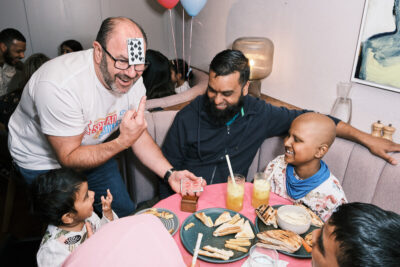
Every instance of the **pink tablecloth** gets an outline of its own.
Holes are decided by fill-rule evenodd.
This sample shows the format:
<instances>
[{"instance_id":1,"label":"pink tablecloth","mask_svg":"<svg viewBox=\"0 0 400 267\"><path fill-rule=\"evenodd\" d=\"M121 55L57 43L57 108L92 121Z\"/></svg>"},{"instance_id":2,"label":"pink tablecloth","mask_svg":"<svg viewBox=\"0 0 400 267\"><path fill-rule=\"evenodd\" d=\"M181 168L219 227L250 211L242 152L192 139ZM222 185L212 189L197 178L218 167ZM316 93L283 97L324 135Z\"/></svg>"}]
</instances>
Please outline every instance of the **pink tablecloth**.
<instances>
[{"instance_id":1,"label":"pink tablecloth","mask_svg":"<svg viewBox=\"0 0 400 267\"><path fill-rule=\"evenodd\" d=\"M217 207L222 208L226 208L225 202L226 188L226 183L223 184L207 185L199 200L198 205L198 210ZM176 213L179 218L180 225L191 213L181 211L180 209L181 195L175 194L157 203L155 207L168 209ZM247 217L254 223L256 216L254 209L251 205L251 199L253 183L246 183L245 188L245 192L244 205L242 211L239 212ZM292 257L279 253L279 259L289 262L288 266L294 266L298 267L307 266L311 266L311 259L301 259ZM270 205L285 204L292 204L289 200L283 198L271 192L270 197ZM173 236L183 256L187 257L190 255L184 247L180 239L180 227L179 231ZM229 266L241 266L247 258L229 264ZM210 266L221 265L201 261L201 266Z\"/></svg>"}]
</instances>

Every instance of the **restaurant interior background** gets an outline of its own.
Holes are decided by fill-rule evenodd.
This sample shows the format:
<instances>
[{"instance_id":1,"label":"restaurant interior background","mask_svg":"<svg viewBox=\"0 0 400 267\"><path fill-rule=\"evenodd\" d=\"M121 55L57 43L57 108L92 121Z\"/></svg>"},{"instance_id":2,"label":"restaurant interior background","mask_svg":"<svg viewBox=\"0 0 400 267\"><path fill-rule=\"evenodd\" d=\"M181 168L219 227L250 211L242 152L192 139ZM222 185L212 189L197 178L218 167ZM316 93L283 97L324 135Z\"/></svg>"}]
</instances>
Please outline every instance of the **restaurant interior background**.
<instances>
[{"instance_id":1,"label":"restaurant interior background","mask_svg":"<svg viewBox=\"0 0 400 267\"><path fill-rule=\"evenodd\" d=\"M336 84L341 81L350 81L365 0L332 0L209 0L203 9L194 19L191 64L207 72L210 60L217 52L230 47L235 39L245 36L254 36L267 37L273 41L275 48L272 74L262 82L262 93L299 107L316 110L328 114L336 98ZM19 29L27 38L27 56L33 53L42 52L51 57L57 56L57 47L62 41L73 38L81 41L85 48L89 48L103 19L109 16L128 16L140 23L148 34L150 48L159 50L170 58L175 57L170 26L169 12L154 0L2 0L0 4L0 28L13 27ZM372 123L379 119L385 124L391 123L398 128L400 123L396 104L400 102L400 94L394 92L354 83L350 96L353 102L352 125L370 133ZM178 54L182 54L182 8L179 2L172 12L177 42ZM189 35L190 17L185 15L185 45L186 59L189 54ZM394 133L394 140L399 143L399 130Z\"/></svg>"}]
</instances>

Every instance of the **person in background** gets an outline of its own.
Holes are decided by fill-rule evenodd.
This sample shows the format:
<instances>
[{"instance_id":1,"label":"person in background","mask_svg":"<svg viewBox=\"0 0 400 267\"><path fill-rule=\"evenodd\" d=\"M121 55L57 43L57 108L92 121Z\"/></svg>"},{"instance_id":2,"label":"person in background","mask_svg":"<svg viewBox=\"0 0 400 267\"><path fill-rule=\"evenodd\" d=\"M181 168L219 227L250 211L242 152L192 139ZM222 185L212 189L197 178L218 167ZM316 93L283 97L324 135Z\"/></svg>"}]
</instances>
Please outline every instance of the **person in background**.
<instances>
[{"instance_id":1,"label":"person in background","mask_svg":"<svg viewBox=\"0 0 400 267\"><path fill-rule=\"evenodd\" d=\"M188 65L183 59L175 59L170 61L171 65L171 79L175 86L175 91L177 94L189 90L191 87L189 81L193 80L193 75L192 70Z\"/></svg>"},{"instance_id":2,"label":"person in background","mask_svg":"<svg viewBox=\"0 0 400 267\"><path fill-rule=\"evenodd\" d=\"M297 117L292 123L287 136L284 142L285 154L277 157L269 163L265 170L265 172L268 176L272 174L271 180L271 191L296 203L303 203L318 215L323 221L327 221L335 209L342 204L347 202L344 191L338 180L330 171L322 158L328 151L335 138L335 123L328 117L324 115L312 112L308 112Z\"/></svg>"},{"instance_id":3,"label":"person in background","mask_svg":"<svg viewBox=\"0 0 400 267\"><path fill-rule=\"evenodd\" d=\"M87 179L84 175L71 169L60 169L56 169L40 175L34 180L31 186L32 202L34 214L48 226L41 243L37 255L37 262L39 267L53 267L60 266L69 255L72 252L82 243L103 225L118 218L112 210L111 206L113 198L110 190L107 190L107 197L101 196L101 203L103 216L101 220L94 211L93 213L94 192L89 190Z\"/></svg>"},{"instance_id":4,"label":"person in background","mask_svg":"<svg viewBox=\"0 0 400 267\"><path fill-rule=\"evenodd\" d=\"M322 228L313 232L312 267L374 267L379 266L392 267L399 266L400 260L400 215L393 212L384 210L372 204L354 202L341 205L332 215Z\"/></svg>"},{"instance_id":5,"label":"person in background","mask_svg":"<svg viewBox=\"0 0 400 267\"><path fill-rule=\"evenodd\" d=\"M132 214L136 207L129 195L120 173L115 156L126 149L131 148L140 161L179 193L181 179L186 178L197 181L197 177L187 171L178 171L166 160L158 146L147 131L147 123L144 116L146 99L146 91L141 76L147 65L143 62L133 62L128 59L128 39L136 39L142 51L146 51L147 39L144 30L131 19L122 17L111 17L104 20L101 25L92 49L67 54L50 60L35 72L25 87L19 104L9 120L9 129L8 146L17 170L29 185L40 174L62 167L82 170L88 179L89 189L95 192L96 203L100 202L99 196L104 195L109 188L114 194L113 205L114 211L121 217ZM119 134L115 139L108 138L119 129Z\"/></svg>"},{"instance_id":6,"label":"person in background","mask_svg":"<svg viewBox=\"0 0 400 267\"><path fill-rule=\"evenodd\" d=\"M0 96L4 95L13 90L8 86L12 78L16 73L22 69L22 63L20 60L24 58L24 54L26 49L26 39L17 29L7 28L0 32Z\"/></svg>"},{"instance_id":7,"label":"person in background","mask_svg":"<svg viewBox=\"0 0 400 267\"><path fill-rule=\"evenodd\" d=\"M60 44L59 49L59 55L63 55L69 53L83 50L83 48L80 42L70 39L72 40L67 40Z\"/></svg>"},{"instance_id":8,"label":"person in background","mask_svg":"<svg viewBox=\"0 0 400 267\"><path fill-rule=\"evenodd\" d=\"M11 92L0 97L0 121L5 127L7 129L9 119L16 108L19 102L24 88L26 84L34 72L44 63L50 59L47 56L41 53L37 53L28 57L24 63L22 70L21 75L14 75L10 83L16 84L17 89Z\"/></svg>"},{"instance_id":9,"label":"person in background","mask_svg":"<svg viewBox=\"0 0 400 267\"><path fill-rule=\"evenodd\" d=\"M161 53L161 52L149 49L146 53L146 59L149 65L147 69L143 72L143 81L146 88L146 95L148 99L159 98L175 94L173 84L171 80L170 69L170 64L168 58Z\"/></svg>"}]
</instances>

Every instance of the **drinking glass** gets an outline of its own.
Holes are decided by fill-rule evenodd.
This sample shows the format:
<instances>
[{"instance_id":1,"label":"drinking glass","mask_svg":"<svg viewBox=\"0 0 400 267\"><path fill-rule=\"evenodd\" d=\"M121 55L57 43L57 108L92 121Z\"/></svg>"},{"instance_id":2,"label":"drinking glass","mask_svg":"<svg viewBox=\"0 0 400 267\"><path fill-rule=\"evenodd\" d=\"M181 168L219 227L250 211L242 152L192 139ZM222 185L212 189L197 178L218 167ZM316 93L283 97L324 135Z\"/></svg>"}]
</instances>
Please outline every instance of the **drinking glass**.
<instances>
[{"instance_id":1,"label":"drinking glass","mask_svg":"<svg viewBox=\"0 0 400 267\"><path fill-rule=\"evenodd\" d=\"M259 172L254 175L253 189L252 200L252 205L254 208L258 208L259 206L263 204L268 205L269 201L270 189L270 182L268 181L268 177L266 173L262 172Z\"/></svg>"},{"instance_id":2,"label":"drinking glass","mask_svg":"<svg viewBox=\"0 0 400 267\"><path fill-rule=\"evenodd\" d=\"M272 249L265 248L254 245L250 250L249 262L249 266L252 267L276 267L278 266L279 258L278 254L276 250Z\"/></svg>"},{"instance_id":3,"label":"drinking glass","mask_svg":"<svg viewBox=\"0 0 400 267\"><path fill-rule=\"evenodd\" d=\"M233 183L232 179L229 175L228 177L227 184L226 207L229 209L239 212L243 207L244 192L245 190L244 186L245 184L245 177L239 174L234 174L234 177L235 183Z\"/></svg>"}]
</instances>

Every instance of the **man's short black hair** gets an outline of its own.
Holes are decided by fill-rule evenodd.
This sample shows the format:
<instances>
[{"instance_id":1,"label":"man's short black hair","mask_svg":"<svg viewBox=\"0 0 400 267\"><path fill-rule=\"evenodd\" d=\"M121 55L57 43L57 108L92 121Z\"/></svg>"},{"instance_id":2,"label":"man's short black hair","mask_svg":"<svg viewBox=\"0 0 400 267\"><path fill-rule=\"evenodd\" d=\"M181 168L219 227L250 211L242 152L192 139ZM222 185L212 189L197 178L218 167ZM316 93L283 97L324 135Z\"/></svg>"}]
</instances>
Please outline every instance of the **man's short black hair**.
<instances>
[{"instance_id":1,"label":"man's short black hair","mask_svg":"<svg viewBox=\"0 0 400 267\"><path fill-rule=\"evenodd\" d=\"M143 38L147 46L148 43L146 34L143 29L138 23L133 20L129 18L119 17L107 17L102 23L96 38L96 41L100 43L102 47L107 48L106 44L109 37L109 36L113 30L115 25L115 21L119 19L127 19L134 23L140 30L143 36Z\"/></svg>"},{"instance_id":2,"label":"man's short black hair","mask_svg":"<svg viewBox=\"0 0 400 267\"><path fill-rule=\"evenodd\" d=\"M56 169L40 175L34 180L31 186L31 195L34 214L46 224L51 224L56 226L60 226L64 225L62 218L63 215L69 212L76 212L74 205L76 199L76 195L82 183L87 181L87 178L82 174L67 168L63 168L59 169Z\"/></svg>"},{"instance_id":3,"label":"man's short black hair","mask_svg":"<svg viewBox=\"0 0 400 267\"><path fill-rule=\"evenodd\" d=\"M242 52L238 50L227 49L219 53L215 56L211 62L210 67L210 71L215 72L216 76L223 76L231 74L237 70L240 74L239 82L243 87L248 80L249 80L250 70L249 62Z\"/></svg>"},{"instance_id":4,"label":"man's short black hair","mask_svg":"<svg viewBox=\"0 0 400 267\"><path fill-rule=\"evenodd\" d=\"M386 211L372 204L360 203L356 202L341 205L333 214L328 221L328 224L335 227L332 233L335 237L335 241L339 243L339 249L336 256L339 267L349 267L353 266L372 267L380 266L393 267L400 265L400 215L390 211Z\"/></svg>"},{"instance_id":5,"label":"man's short black hair","mask_svg":"<svg viewBox=\"0 0 400 267\"><path fill-rule=\"evenodd\" d=\"M26 43L26 40L24 36L18 30L11 28L7 28L0 32L0 42L5 44L8 48L12 44L14 40L20 41Z\"/></svg>"}]
</instances>

